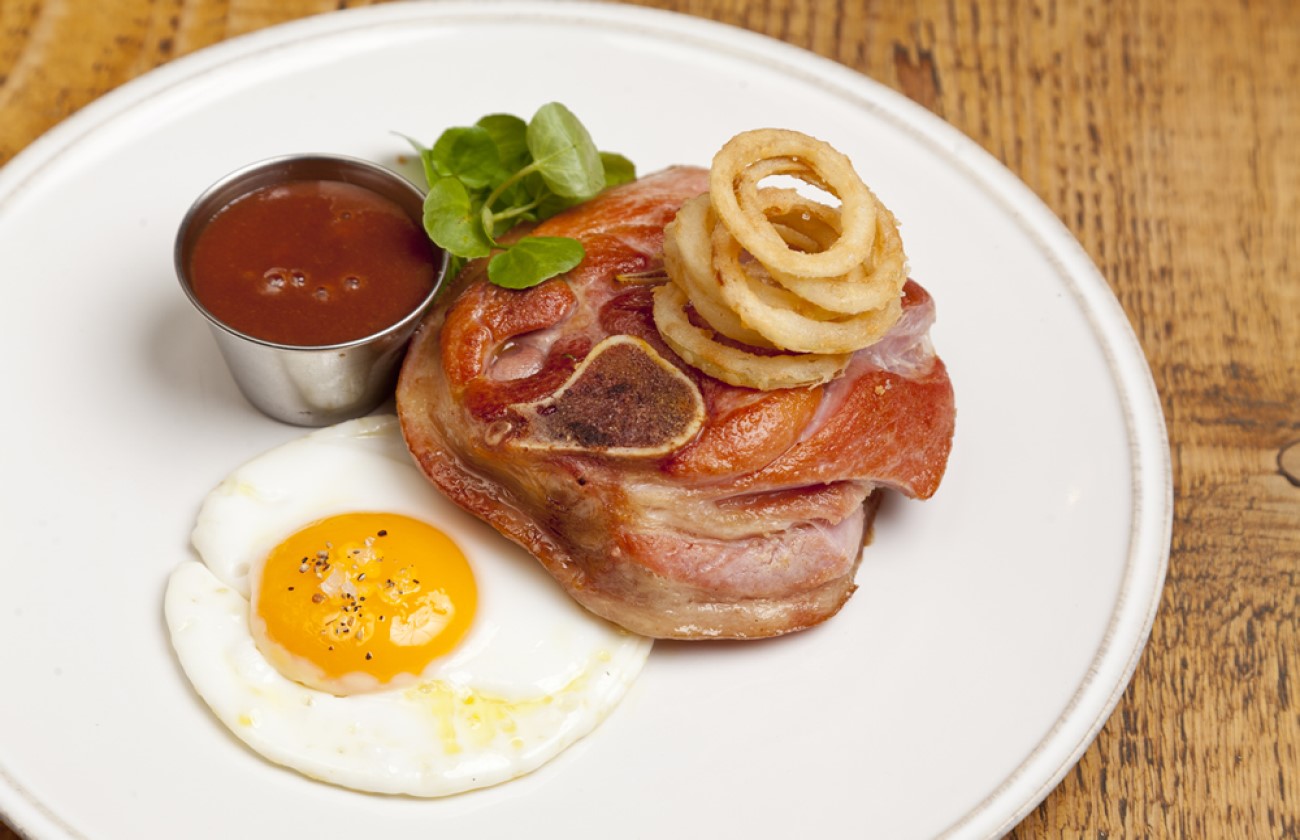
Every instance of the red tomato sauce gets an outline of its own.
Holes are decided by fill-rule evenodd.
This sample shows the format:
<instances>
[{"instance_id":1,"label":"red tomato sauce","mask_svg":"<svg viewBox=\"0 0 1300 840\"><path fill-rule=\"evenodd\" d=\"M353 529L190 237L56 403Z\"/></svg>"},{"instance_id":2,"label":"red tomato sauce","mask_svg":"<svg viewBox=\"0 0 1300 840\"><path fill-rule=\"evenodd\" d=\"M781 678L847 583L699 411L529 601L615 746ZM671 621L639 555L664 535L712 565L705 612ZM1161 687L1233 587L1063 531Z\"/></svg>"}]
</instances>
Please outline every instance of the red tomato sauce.
<instances>
[{"instance_id":1,"label":"red tomato sauce","mask_svg":"<svg viewBox=\"0 0 1300 840\"><path fill-rule=\"evenodd\" d=\"M363 338L391 326L416 309L431 291L436 279L435 250L424 232L396 203L363 187L336 181L294 181L255 190L219 210L198 235L190 258L189 275L195 297L212 315L235 330L266 341L301 346L336 344Z\"/></svg>"}]
</instances>

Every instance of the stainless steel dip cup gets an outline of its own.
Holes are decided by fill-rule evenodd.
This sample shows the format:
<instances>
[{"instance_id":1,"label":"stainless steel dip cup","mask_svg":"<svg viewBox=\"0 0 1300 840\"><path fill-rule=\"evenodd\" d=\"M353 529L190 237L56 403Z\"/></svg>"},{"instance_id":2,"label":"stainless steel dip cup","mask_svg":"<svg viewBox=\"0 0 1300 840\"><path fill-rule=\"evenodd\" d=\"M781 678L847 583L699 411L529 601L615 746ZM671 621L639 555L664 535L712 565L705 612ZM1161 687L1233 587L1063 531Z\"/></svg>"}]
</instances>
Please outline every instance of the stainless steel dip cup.
<instances>
[{"instance_id":1,"label":"stainless steel dip cup","mask_svg":"<svg viewBox=\"0 0 1300 840\"><path fill-rule=\"evenodd\" d=\"M246 166L222 178L200 195L182 219L175 243L175 267L181 286L193 305L208 319L219 348L240 390L255 407L274 419L301 426L325 426L367 414L391 394L405 345L443 283L447 263L446 254L431 244L435 262L434 285L425 299L401 320L374 334L344 343L312 346L289 345L263 340L234 329L211 314L195 296L189 274L191 254L201 232L218 212L235 200L260 188L290 181L317 180L338 181L365 188L397 203L421 229L424 195L417 187L386 168L363 160L334 155L295 155L274 158Z\"/></svg>"}]
</instances>

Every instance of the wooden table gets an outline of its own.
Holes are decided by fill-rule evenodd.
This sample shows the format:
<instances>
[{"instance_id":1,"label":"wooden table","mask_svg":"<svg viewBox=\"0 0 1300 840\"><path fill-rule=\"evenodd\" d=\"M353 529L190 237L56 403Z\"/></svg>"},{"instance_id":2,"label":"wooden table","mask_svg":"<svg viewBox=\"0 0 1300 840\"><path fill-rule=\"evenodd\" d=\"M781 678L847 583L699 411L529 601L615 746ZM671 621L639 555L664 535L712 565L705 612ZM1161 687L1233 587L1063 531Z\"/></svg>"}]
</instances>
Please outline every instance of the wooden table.
<instances>
[{"instance_id":1,"label":"wooden table","mask_svg":"<svg viewBox=\"0 0 1300 840\"><path fill-rule=\"evenodd\" d=\"M1153 0L970 0L820 3L809 0L658 0L647 4L736 24L829 56L905 93L982 144L1035 190L1084 244L1127 311L1151 365L1168 421L1177 501L1168 582L1149 646L1118 710L1074 771L1014 832L1014 837L1295 837L1300 829L1300 443L1300 7L1289 0L1157 2ZM92 99L170 59L229 37L296 17L366 4L368 0L1 0L0 5L0 163Z\"/></svg>"}]
</instances>

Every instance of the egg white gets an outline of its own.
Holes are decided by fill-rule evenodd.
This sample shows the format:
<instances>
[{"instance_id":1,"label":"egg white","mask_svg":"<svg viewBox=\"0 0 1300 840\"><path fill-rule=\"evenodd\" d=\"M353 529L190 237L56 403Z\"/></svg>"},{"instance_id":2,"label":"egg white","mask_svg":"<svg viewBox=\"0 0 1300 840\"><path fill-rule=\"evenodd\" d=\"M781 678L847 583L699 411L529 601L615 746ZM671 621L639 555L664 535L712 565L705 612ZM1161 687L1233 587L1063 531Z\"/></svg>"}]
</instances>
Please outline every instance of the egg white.
<instances>
[{"instance_id":1,"label":"egg white","mask_svg":"<svg viewBox=\"0 0 1300 840\"><path fill-rule=\"evenodd\" d=\"M395 417L367 417L315 432L258 457L230 474L205 500L191 539L203 562L184 562L170 577L164 607L172 642L186 676L218 718L257 753L311 777L365 791L435 797L498 783L532 771L596 727L623 696L643 665L652 643L591 615L570 600L529 555L442 497L415 468L407 453ZM432 664L416 686L340 697L306 687L281 675L260 653L249 630L249 581L269 549L310 521L350 511L382 511L417 517L445 531L460 547L471 564L479 590L475 622L456 650Z\"/></svg>"}]
</instances>

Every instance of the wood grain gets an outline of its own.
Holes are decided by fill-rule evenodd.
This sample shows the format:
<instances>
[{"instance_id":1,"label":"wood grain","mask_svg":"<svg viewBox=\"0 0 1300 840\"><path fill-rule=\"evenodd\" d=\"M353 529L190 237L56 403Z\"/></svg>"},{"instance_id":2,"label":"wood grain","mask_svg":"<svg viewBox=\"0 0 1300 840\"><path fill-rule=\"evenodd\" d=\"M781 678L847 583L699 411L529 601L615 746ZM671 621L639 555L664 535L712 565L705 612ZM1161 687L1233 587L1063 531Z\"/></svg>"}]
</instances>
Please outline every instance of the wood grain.
<instances>
[{"instance_id":1,"label":"wood grain","mask_svg":"<svg viewBox=\"0 0 1300 840\"><path fill-rule=\"evenodd\" d=\"M1063 782L1013 833L1013 837L1297 837L1300 809L1300 632L1300 448L1284 451L1300 437L1300 105L1300 6L1286 0L1135 0L948 0L944 2L809 2L805 0L670 0L642 3L718 20L762 32L835 59L905 93L979 142L1034 189L1083 243L1119 297L1150 362L1167 417L1175 474L1175 522L1168 584L1147 651L1119 707L1100 736ZM46 129L126 80L194 49L284 20L366 3L304 0L0 0L0 162L9 159Z\"/></svg>"}]
</instances>

